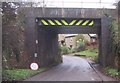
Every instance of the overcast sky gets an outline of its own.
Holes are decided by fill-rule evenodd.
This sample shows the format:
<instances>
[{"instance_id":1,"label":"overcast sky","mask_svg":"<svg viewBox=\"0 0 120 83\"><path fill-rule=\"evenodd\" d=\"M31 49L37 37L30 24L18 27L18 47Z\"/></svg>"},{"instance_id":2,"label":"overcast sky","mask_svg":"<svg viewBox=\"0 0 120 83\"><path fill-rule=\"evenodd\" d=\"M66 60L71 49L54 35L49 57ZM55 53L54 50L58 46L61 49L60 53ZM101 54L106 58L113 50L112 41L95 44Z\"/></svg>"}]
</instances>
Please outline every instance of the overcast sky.
<instances>
[{"instance_id":1,"label":"overcast sky","mask_svg":"<svg viewBox=\"0 0 120 83\"><path fill-rule=\"evenodd\" d=\"M112 4L117 3L115 2L119 0L24 0L22 1L27 1L38 2L45 3L43 4L47 7L55 7L70 8L108 8L112 9L116 8L116 6Z\"/></svg>"},{"instance_id":2,"label":"overcast sky","mask_svg":"<svg viewBox=\"0 0 120 83\"><path fill-rule=\"evenodd\" d=\"M118 0L21 0L23 1L27 1L31 2L29 1L36 2L46 1L49 2L102 2L109 3L113 3L117 1L120 1Z\"/></svg>"}]
</instances>

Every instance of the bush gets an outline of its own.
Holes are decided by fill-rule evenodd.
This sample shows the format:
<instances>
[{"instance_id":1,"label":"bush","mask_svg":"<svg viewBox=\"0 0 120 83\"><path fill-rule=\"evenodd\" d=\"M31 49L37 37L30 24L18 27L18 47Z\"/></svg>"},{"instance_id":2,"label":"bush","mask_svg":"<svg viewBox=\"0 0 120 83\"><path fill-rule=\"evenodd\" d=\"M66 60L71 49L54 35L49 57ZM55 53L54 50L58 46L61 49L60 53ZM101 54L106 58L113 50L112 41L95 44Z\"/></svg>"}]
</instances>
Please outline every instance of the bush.
<instances>
[{"instance_id":1,"label":"bush","mask_svg":"<svg viewBox=\"0 0 120 83\"><path fill-rule=\"evenodd\" d=\"M111 76L114 76L112 77L118 76L119 78L120 74L119 76L120 71L119 73L118 70L110 67L107 67L103 70L105 70L105 72Z\"/></svg>"},{"instance_id":2,"label":"bush","mask_svg":"<svg viewBox=\"0 0 120 83\"><path fill-rule=\"evenodd\" d=\"M62 54L67 54L69 49L65 46L59 46L60 52Z\"/></svg>"},{"instance_id":3,"label":"bush","mask_svg":"<svg viewBox=\"0 0 120 83\"><path fill-rule=\"evenodd\" d=\"M75 53L76 52L75 49L72 49L68 50L68 53Z\"/></svg>"},{"instance_id":4,"label":"bush","mask_svg":"<svg viewBox=\"0 0 120 83\"><path fill-rule=\"evenodd\" d=\"M83 42L79 42L78 46L76 50L78 52L86 50L85 49L85 43Z\"/></svg>"}]
</instances>

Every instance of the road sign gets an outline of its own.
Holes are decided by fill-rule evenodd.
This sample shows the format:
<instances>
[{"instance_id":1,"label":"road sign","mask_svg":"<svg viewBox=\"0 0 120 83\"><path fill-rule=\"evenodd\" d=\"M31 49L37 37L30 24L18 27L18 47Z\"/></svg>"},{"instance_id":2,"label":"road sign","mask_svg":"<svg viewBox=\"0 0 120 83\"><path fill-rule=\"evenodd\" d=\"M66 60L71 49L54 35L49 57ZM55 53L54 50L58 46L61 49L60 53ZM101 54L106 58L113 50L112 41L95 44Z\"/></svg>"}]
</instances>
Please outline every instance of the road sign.
<instances>
[{"instance_id":1,"label":"road sign","mask_svg":"<svg viewBox=\"0 0 120 83\"><path fill-rule=\"evenodd\" d=\"M38 70L39 67L37 63L31 63L30 66L31 69L34 70Z\"/></svg>"}]
</instances>

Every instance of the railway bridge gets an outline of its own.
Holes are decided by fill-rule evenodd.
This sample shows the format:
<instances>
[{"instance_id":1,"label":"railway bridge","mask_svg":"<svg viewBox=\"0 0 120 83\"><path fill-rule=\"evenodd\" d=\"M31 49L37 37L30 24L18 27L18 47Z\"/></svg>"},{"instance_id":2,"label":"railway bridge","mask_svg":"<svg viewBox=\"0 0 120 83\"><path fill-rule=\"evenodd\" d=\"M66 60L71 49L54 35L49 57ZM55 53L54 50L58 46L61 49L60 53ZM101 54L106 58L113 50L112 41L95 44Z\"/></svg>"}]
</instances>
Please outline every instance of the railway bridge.
<instances>
[{"instance_id":1,"label":"railway bridge","mask_svg":"<svg viewBox=\"0 0 120 83\"><path fill-rule=\"evenodd\" d=\"M109 40L109 19L104 15L104 11L112 16L118 16L116 14L117 11L113 9L95 9L69 8L35 8L31 7L33 8L22 8L18 10L21 11L25 14L25 20L26 24L25 33L26 42L25 44L27 51L28 55L30 55L31 59L30 61L33 62L33 61L37 62L40 66L46 66L54 64L58 64L62 62L62 59L58 49L58 34L96 34L98 35L99 43L99 55L98 60L100 65L102 66L106 66L110 64L109 60L110 58L109 54L110 52L109 47L110 49ZM114 17L116 18L118 17Z\"/></svg>"}]
</instances>

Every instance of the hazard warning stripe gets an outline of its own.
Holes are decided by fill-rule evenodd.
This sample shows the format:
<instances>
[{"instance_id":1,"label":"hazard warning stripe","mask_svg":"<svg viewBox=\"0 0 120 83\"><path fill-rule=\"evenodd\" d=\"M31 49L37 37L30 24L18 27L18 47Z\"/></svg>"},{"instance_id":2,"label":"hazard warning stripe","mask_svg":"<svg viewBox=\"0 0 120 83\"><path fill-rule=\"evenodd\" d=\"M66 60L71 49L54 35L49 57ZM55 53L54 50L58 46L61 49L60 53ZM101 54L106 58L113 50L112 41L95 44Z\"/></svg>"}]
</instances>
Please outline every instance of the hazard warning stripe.
<instances>
[{"instance_id":1,"label":"hazard warning stripe","mask_svg":"<svg viewBox=\"0 0 120 83\"><path fill-rule=\"evenodd\" d=\"M84 26L88 24L89 20L86 20L82 25Z\"/></svg>"},{"instance_id":2,"label":"hazard warning stripe","mask_svg":"<svg viewBox=\"0 0 120 83\"><path fill-rule=\"evenodd\" d=\"M65 25L69 25L65 20L61 20L61 22Z\"/></svg>"},{"instance_id":3,"label":"hazard warning stripe","mask_svg":"<svg viewBox=\"0 0 120 83\"><path fill-rule=\"evenodd\" d=\"M56 19L50 20L52 19L45 19L47 20L42 19L40 24L43 25L49 26L47 25L51 26L50 25L54 26L52 25L56 26L54 25L59 26L93 26L95 24L94 20L75 20L75 19L71 21L67 21L63 19L60 20Z\"/></svg>"},{"instance_id":4,"label":"hazard warning stripe","mask_svg":"<svg viewBox=\"0 0 120 83\"><path fill-rule=\"evenodd\" d=\"M54 20L57 24L58 25L62 25L58 20Z\"/></svg>"},{"instance_id":5,"label":"hazard warning stripe","mask_svg":"<svg viewBox=\"0 0 120 83\"><path fill-rule=\"evenodd\" d=\"M48 21L51 25L55 25L55 23L53 21L49 20Z\"/></svg>"},{"instance_id":6,"label":"hazard warning stripe","mask_svg":"<svg viewBox=\"0 0 120 83\"><path fill-rule=\"evenodd\" d=\"M79 20L76 24L78 27L83 21L83 20Z\"/></svg>"},{"instance_id":7,"label":"hazard warning stripe","mask_svg":"<svg viewBox=\"0 0 120 83\"><path fill-rule=\"evenodd\" d=\"M89 24L89 26L92 26L94 23L94 21L91 21Z\"/></svg>"},{"instance_id":8,"label":"hazard warning stripe","mask_svg":"<svg viewBox=\"0 0 120 83\"><path fill-rule=\"evenodd\" d=\"M73 20L69 25L73 25L76 21L77 20Z\"/></svg>"},{"instance_id":9,"label":"hazard warning stripe","mask_svg":"<svg viewBox=\"0 0 120 83\"><path fill-rule=\"evenodd\" d=\"M48 25L48 24L45 20L41 20L41 21L44 25Z\"/></svg>"}]
</instances>

